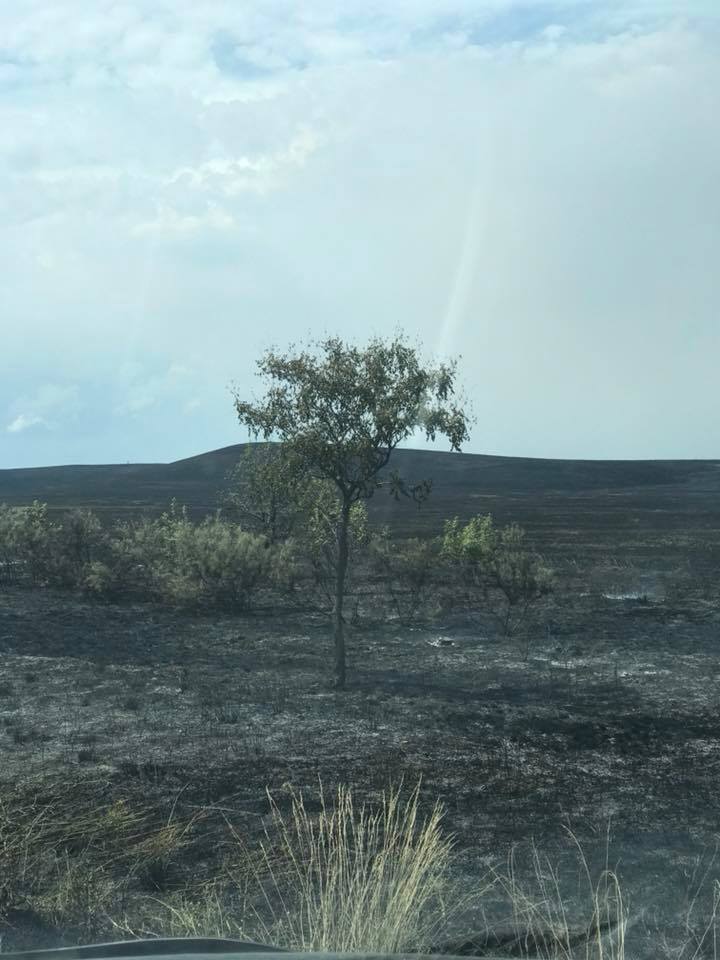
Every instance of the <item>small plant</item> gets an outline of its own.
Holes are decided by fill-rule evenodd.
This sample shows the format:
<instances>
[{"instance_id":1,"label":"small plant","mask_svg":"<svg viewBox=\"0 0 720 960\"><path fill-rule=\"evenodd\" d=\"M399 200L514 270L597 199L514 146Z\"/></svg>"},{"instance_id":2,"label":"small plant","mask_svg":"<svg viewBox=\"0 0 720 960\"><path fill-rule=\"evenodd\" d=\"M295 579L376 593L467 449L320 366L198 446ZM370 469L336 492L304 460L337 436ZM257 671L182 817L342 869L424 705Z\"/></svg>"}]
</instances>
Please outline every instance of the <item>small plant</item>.
<instances>
[{"instance_id":1,"label":"small plant","mask_svg":"<svg viewBox=\"0 0 720 960\"><path fill-rule=\"evenodd\" d=\"M99 562L99 554L106 548L106 537L99 520L89 509L74 509L66 512L59 522L50 519L47 504L35 500L31 505L14 507L0 506L0 575L3 581L11 583L28 582L34 586L50 586L69 589L83 586L88 575L92 580L92 564Z\"/></svg>"},{"instance_id":2,"label":"small plant","mask_svg":"<svg viewBox=\"0 0 720 960\"><path fill-rule=\"evenodd\" d=\"M289 697L289 689L286 683L278 682L273 685L272 692L271 706L274 714L278 714L282 713L286 710Z\"/></svg>"},{"instance_id":3,"label":"small plant","mask_svg":"<svg viewBox=\"0 0 720 960\"><path fill-rule=\"evenodd\" d=\"M212 712L211 717L214 722L232 725L239 723L242 718L240 710L236 707L229 705L223 705Z\"/></svg>"},{"instance_id":4,"label":"small plant","mask_svg":"<svg viewBox=\"0 0 720 960\"><path fill-rule=\"evenodd\" d=\"M437 939L438 927L470 901L470 895L455 888L448 871L454 841L440 835L441 809L438 804L426 819L419 821L419 784L403 804L400 799L401 787L384 794L379 810L355 809L349 788L339 787L332 806L327 804L321 783L319 813L312 814L303 797L288 785L292 812L286 819L268 790L273 827L266 829L259 857L252 858L233 827L227 823L242 852L243 876L237 875L231 862L226 868L229 878L241 887L246 884L248 865L264 902L270 907L271 922L254 910L256 926L264 931L268 941L303 951L388 953L428 951ZM278 914L272 906L273 901L284 906Z\"/></svg>"},{"instance_id":5,"label":"small plant","mask_svg":"<svg viewBox=\"0 0 720 960\"><path fill-rule=\"evenodd\" d=\"M628 920L617 876L609 867L607 853L609 846L609 826L606 853L606 865L596 885L593 885L586 860L574 835L566 826L566 830L579 849L589 885L592 911L586 926L574 931L570 930L556 872L549 860L543 865L533 840L532 844L533 864L538 890L530 893L520 887L515 874L515 847L511 848L508 858L509 875L501 875L492 868L493 873L511 901L517 932L497 945L504 951L513 955L557 957L569 960L578 955L577 950L584 946L586 957L595 956L602 960L606 951L605 940L610 939L608 954L612 957L623 958L626 927Z\"/></svg>"},{"instance_id":6,"label":"small plant","mask_svg":"<svg viewBox=\"0 0 720 960\"><path fill-rule=\"evenodd\" d=\"M491 515L475 517L462 528L458 517L446 522L441 548L441 558L453 569L459 572L463 584L485 602L491 602L499 620L503 637L509 637L525 624L531 607L553 590L554 573L538 555L524 548L524 530L515 523L496 529ZM498 598L500 602L498 607L492 601Z\"/></svg>"},{"instance_id":7,"label":"small plant","mask_svg":"<svg viewBox=\"0 0 720 960\"><path fill-rule=\"evenodd\" d=\"M86 565L78 585L84 593L100 598L109 597L117 590L115 574L108 564L94 559Z\"/></svg>"},{"instance_id":8,"label":"small plant","mask_svg":"<svg viewBox=\"0 0 720 960\"><path fill-rule=\"evenodd\" d=\"M434 574L437 565L439 545L437 540L410 539L401 544L390 540L389 527L384 527L379 534L372 538L369 545L371 570L379 576L393 608L402 624L409 626L416 621L419 611L427 602L436 585Z\"/></svg>"}]
</instances>

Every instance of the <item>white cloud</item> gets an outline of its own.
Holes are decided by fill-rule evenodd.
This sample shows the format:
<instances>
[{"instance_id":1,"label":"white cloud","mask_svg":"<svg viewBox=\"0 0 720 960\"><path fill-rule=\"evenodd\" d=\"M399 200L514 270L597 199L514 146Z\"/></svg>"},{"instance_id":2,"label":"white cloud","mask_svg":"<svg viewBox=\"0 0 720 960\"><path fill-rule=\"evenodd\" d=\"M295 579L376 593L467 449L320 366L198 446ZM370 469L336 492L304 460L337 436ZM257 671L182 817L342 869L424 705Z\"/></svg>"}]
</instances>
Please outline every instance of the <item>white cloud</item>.
<instances>
[{"instance_id":1,"label":"white cloud","mask_svg":"<svg viewBox=\"0 0 720 960\"><path fill-rule=\"evenodd\" d=\"M142 364L130 361L122 365L119 380L123 384L119 400L114 407L114 413L121 416L140 414L163 403L170 403L175 406L180 403L184 394L196 388L196 376L194 371L187 366L176 361L169 364L163 373L147 375Z\"/></svg>"},{"instance_id":2,"label":"white cloud","mask_svg":"<svg viewBox=\"0 0 720 960\"><path fill-rule=\"evenodd\" d=\"M20 433L34 426L38 425L49 426L41 416L31 415L19 414L6 427L7 432L12 433Z\"/></svg>"},{"instance_id":3,"label":"white cloud","mask_svg":"<svg viewBox=\"0 0 720 960\"><path fill-rule=\"evenodd\" d=\"M33 426L40 425L53 429L61 423L76 419L83 406L77 384L61 385L53 383L42 383L33 392L16 398L10 405L10 412L13 418L6 430L11 433L21 433Z\"/></svg>"},{"instance_id":4,"label":"white cloud","mask_svg":"<svg viewBox=\"0 0 720 960\"><path fill-rule=\"evenodd\" d=\"M223 384L238 376L252 391L255 358L271 342L281 344L329 329L350 337L402 326L435 350L464 353L477 409L498 410L478 429L476 450L588 456L604 416L623 420L623 396L638 396L660 422L693 421L713 386L720 290L713 264L720 239L717 174L720 157L720 36L703 18L715 7L688 3L683 20L669 1L515 2L511 0L407 0L384 6L373 1L232 4L223 0L177 0L171 8L133 1L29 0L0 6L0 162L1 402L21 425L35 417L60 424L102 403L145 424L167 415L166 436L186 440L180 414L191 405L203 444L215 417L220 443L233 441L232 410L223 421ZM687 449L687 432L677 425L674 436L653 426L646 443L659 455ZM75 383L75 409L43 399L43 384ZM627 456L645 440L629 427L606 441ZM189 376L171 372L173 363L188 367ZM527 409L535 411L540 425L528 425ZM575 423L565 412L571 394ZM714 435L707 421L697 436Z\"/></svg>"},{"instance_id":5,"label":"white cloud","mask_svg":"<svg viewBox=\"0 0 720 960\"><path fill-rule=\"evenodd\" d=\"M207 230L217 230L224 231L229 230L236 226L235 219L215 203L209 203L204 214L182 214L169 206L159 205L155 217L149 220L137 223L131 229L131 234L138 236L149 235L192 235Z\"/></svg>"},{"instance_id":6,"label":"white cloud","mask_svg":"<svg viewBox=\"0 0 720 960\"><path fill-rule=\"evenodd\" d=\"M181 184L185 190L189 188L221 193L230 197L246 191L264 194L274 188L282 186L292 169L302 167L318 148L320 141L319 135L305 127L297 133L286 146L272 154L261 154L255 157L227 157L208 160L195 167L183 167L173 172L166 181L170 185Z\"/></svg>"}]
</instances>

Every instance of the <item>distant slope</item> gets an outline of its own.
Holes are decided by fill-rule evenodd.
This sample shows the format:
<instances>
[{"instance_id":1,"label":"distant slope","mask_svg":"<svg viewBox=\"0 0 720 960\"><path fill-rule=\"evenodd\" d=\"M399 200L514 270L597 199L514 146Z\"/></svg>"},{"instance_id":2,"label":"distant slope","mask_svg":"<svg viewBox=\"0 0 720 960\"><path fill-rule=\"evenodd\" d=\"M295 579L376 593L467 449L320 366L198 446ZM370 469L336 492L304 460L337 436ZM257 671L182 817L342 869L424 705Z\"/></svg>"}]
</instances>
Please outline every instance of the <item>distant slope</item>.
<instances>
[{"instance_id":1,"label":"distant slope","mask_svg":"<svg viewBox=\"0 0 720 960\"><path fill-rule=\"evenodd\" d=\"M501 522L517 521L527 528L528 536L549 552L564 551L568 546L593 548L613 543L619 546L686 530L700 537L715 539L720 533L720 461L602 461L514 458L420 450L395 450L389 464L409 480L433 479L433 492L420 511L412 501L396 502L380 489L369 503L371 521L388 523L397 535L407 536L441 532L443 520L456 514L465 520L474 514L490 512ZM18 506L36 499L47 502L54 512L77 506L90 506L107 521L141 514L156 515L166 509L172 496L187 506L191 516L198 518L215 510L226 473L241 458L246 444L237 444L167 464L126 464L87 466L68 466L0 470L0 502Z\"/></svg>"}]
</instances>

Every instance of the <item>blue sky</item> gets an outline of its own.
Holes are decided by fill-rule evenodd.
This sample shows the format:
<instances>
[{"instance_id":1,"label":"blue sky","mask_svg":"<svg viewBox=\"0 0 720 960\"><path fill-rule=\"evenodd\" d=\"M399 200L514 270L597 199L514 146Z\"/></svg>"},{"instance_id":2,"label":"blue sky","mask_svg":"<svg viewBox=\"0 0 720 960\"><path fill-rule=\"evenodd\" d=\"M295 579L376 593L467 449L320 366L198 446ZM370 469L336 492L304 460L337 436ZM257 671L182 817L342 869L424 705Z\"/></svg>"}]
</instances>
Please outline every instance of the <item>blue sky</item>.
<instances>
[{"instance_id":1,"label":"blue sky","mask_svg":"<svg viewBox=\"0 0 720 960\"><path fill-rule=\"evenodd\" d=\"M0 467L173 460L247 439L234 414L230 387L259 396L255 362L267 348L334 334L356 342L400 328L423 343L428 361L461 355L458 374L476 418L467 452L565 458L720 458L720 403L716 384L720 342L720 24L716 0L522 3L511 0L440 0L276 2L28 0L0 9Z\"/></svg>"}]
</instances>

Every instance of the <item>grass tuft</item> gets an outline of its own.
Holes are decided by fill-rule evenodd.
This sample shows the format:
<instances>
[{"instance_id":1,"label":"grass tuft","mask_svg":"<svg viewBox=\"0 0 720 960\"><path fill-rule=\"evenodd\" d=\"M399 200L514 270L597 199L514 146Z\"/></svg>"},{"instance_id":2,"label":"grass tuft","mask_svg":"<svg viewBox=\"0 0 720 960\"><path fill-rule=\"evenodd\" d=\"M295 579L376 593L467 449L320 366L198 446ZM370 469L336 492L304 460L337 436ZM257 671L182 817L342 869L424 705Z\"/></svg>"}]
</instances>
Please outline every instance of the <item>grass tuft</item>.
<instances>
[{"instance_id":1,"label":"grass tuft","mask_svg":"<svg viewBox=\"0 0 720 960\"><path fill-rule=\"evenodd\" d=\"M313 815L301 794L287 786L291 807L286 817L268 790L272 831L266 827L259 854L250 854L232 826L228 824L238 846L237 856L226 861L225 872L236 894L242 890L242 912L245 922L234 925L267 942L304 951L397 953L402 952L428 952L449 919L463 908L478 891L462 894L448 875L454 841L443 837L439 828L443 813L438 804L427 819L418 821L419 783L405 802L400 801L401 786L384 794L379 808L371 812L364 805L357 811L349 787L339 786L333 804L328 804L321 783L319 809ZM175 929L194 935L207 930L206 916L198 923L188 915L188 905L164 903ZM207 901L212 907L211 913L221 929L232 928L220 907L220 901L213 890Z\"/></svg>"}]
</instances>

